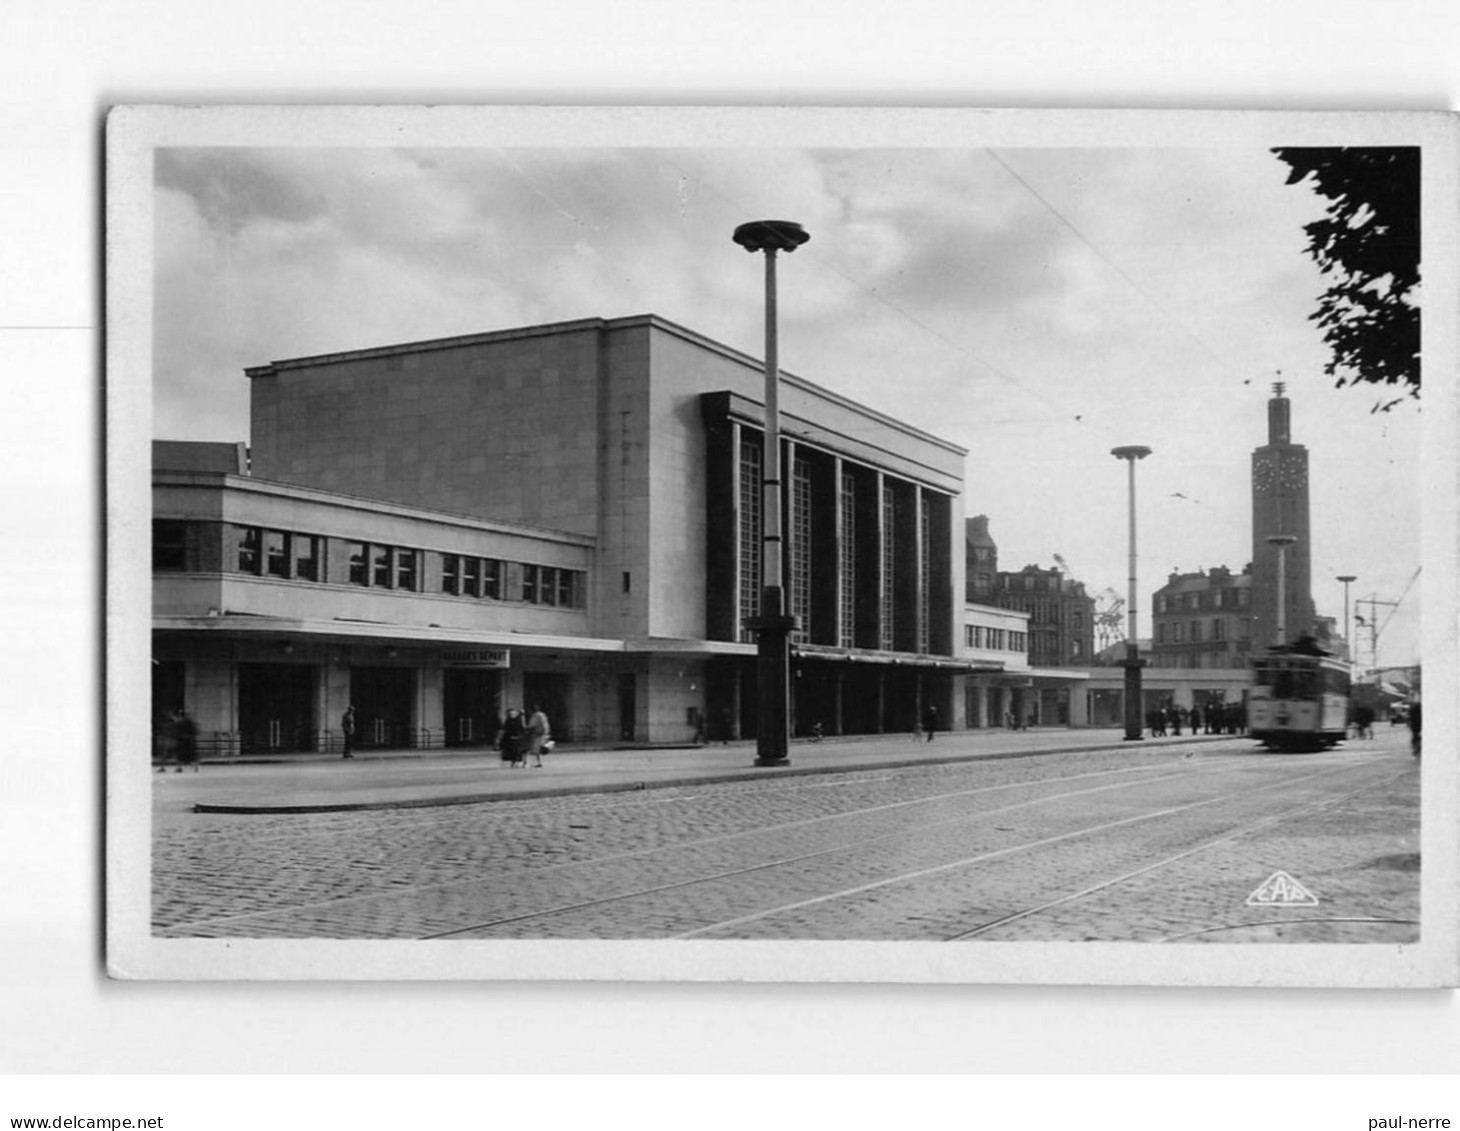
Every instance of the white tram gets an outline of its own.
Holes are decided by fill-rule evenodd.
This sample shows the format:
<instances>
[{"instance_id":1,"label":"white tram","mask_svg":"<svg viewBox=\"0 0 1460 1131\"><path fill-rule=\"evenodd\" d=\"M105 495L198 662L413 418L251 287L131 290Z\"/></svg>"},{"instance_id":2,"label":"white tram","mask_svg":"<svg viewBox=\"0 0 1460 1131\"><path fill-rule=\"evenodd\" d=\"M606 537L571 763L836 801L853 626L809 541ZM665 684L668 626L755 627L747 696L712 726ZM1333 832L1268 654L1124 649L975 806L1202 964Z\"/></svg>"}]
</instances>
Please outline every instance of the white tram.
<instances>
[{"instance_id":1,"label":"white tram","mask_svg":"<svg viewBox=\"0 0 1460 1131\"><path fill-rule=\"evenodd\" d=\"M1286 751L1313 750L1331 747L1346 738L1349 715L1351 677L1348 664L1322 651L1309 637L1293 645L1274 647L1254 662L1254 681L1248 704L1249 733L1270 749Z\"/></svg>"}]
</instances>

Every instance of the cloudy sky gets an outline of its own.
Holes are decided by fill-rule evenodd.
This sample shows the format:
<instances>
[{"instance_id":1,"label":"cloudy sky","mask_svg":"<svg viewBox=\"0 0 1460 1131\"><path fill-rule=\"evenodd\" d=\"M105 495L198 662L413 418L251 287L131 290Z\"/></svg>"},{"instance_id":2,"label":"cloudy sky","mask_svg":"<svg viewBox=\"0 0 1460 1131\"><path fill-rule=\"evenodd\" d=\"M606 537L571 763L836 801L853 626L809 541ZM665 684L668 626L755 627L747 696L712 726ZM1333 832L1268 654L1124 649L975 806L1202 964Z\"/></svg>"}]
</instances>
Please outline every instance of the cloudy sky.
<instances>
[{"instance_id":1,"label":"cloudy sky","mask_svg":"<svg viewBox=\"0 0 1460 1131\"><path fill-rule=\"evenodd\" d=\"M1138 468L1142 634L1149 628L1150 594L1172 570L1243 566L1251 559L1250 451L1266 441L1266 404L1274 380L1287 382L1295 437L1311 454L1314 595L1320 612L1343 619L1342 573L1358 575L1351 597L1403 602L1380 609L1379 661L1397 665L1418 659L1419 474L1420 414L1415 401L1376 415L1372 386L1338 390L1322 371L1327 351L1308 316L1325 284L1306 254L1302 225L1322 214L1322 199L1285 181L1288 168L1261 147L1195 148L603 149L166 148L155 163L155 434L161 438L241 440L249 435L247 366L277 359L586 317L655 313L757 357L763 353L762 263L730 242L736 224L772 217L802 222L812 242L780 262L782 368L966 447L967 514L988 513L1003 569L1064 558L1092 592L1126 589L1126 479L1110 448L1139 442L1155 450Z\"/></svg>"}]
</instances>

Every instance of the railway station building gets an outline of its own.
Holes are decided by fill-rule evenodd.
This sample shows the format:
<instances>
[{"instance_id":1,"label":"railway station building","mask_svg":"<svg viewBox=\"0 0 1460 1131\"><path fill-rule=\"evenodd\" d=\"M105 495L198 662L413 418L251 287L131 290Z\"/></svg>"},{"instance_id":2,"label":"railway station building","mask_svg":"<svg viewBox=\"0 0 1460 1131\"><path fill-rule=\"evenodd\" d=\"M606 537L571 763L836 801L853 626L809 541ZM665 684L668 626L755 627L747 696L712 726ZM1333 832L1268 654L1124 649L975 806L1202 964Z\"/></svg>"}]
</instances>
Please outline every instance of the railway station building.
<instances>
[{"instance_id":1,"label":"railway station building","mask_svg":"<svg viewBox=\"0 0 1460 1131\"><path fill-rule=\"evenodd\" d=\"M249 444L155 443L153 485L154 711L188 710L207 752L245 753L338 750L340 715L355 705L358 745L429 747L483 744L506 708L542 705L563 742L676 744L755 734L755 641L743 626L759 602L764 373L761 362L654 315L562 323L269 362L249 369L252 417ZM964 642L963 449L791 374L781 376L787 596L799 626L792 637L793 728L801 734L911 731L928 703L954 728L963 727L979 657Z\"/></svg>"}]
</instances>

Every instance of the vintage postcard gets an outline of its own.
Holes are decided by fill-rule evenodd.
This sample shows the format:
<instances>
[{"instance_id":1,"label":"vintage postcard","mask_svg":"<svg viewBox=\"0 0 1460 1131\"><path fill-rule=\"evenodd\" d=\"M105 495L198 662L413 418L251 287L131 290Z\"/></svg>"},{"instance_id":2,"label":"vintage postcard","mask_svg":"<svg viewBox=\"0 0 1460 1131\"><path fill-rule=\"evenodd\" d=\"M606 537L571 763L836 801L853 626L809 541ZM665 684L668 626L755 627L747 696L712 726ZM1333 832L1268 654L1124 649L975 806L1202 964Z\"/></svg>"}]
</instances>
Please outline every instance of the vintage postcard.
<instances>
[{"instance_id":1,"label":"vintage postcard","mask_svg":"<svg viewBox=\"0 0 1460 1131\"><path fill-rule=\"evenodd\" d=\"M1421 987L1457 982L1455 118L1446 114L775 109L127 106L107 119L108 970L121 979L683 980Z\"/></svg>"}]
</instances>

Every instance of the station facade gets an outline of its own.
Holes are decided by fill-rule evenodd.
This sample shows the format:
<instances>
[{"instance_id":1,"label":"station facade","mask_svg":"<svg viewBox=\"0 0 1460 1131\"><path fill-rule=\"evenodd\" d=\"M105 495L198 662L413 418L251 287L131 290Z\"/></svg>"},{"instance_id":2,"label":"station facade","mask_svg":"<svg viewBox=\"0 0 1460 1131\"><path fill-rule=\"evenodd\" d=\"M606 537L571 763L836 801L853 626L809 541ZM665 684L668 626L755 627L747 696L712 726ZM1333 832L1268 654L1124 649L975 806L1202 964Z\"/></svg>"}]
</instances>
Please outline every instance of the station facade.
<instances>
[{"instance_id":1,"label":"station facade","mask_svg":"<svg viewBox=\"0 0 1460 1131\"><path fill-rule=\"evenodd\" d=\"M337 750L340 715L355 705L358 745L433 747L485 743L506 708L542 706L561 741L593 743L679 743L754 735L755 644L743 626L758 604L764 371L759 361L653 315L566 323L271 362L250 369L252 427L249 445L160 442L154 446L154 709L192 714L206 749L242 753ZM967 707L990 708L966 689L991 673L963 632L963 449L787 373L781 391L787 596L799 625L793 637L793 726L798 733L878 733L912 729L930 703L953 728L967 725Z\"/></svg>"}]
</instances>

